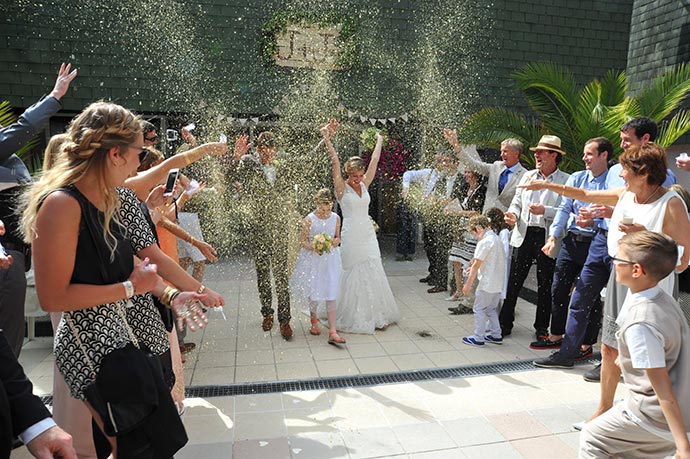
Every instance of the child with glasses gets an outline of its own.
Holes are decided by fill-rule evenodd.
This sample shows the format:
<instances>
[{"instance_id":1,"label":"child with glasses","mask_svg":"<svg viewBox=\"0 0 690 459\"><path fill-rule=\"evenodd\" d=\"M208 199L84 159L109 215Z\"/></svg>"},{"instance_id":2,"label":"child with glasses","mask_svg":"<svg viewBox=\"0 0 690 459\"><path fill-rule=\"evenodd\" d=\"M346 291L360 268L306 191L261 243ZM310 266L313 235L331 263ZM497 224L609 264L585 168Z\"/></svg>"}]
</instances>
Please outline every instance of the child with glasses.
<instances>
[{"instance_id":1,"label":"child with glasses","mask_svg":"<svg viewBox=\"0 0 690 459\"><path fill-rule=\"evenodd\" d=\"M670 237L655 232L641 231L625 235L620 241L616 256L612 257L617 282L628 287L629 291L616 320L620 328L616 335L619 353L616 363L621 369L629 393L625 400L584 425L580 440L580 458L604 458L613 457L638 458L660 458L675 454L678 458L690 458L690 444L687 434L687 421L690 417L690 328L677 302L656 284L675 269L678 259L678 246Z\"/></svg>"},{"instance_id":2,"label":"child with glasses","mask_svg":"<svg viewBox=\"0 0 690 459\"><path fill-rule=\"evenodd\" d=\"M463 294L468 295L476 278L478 281L473 308L475 323L474 335L462 338L462 343L473 346L484 346L485 342L499 345L503 342L498 314L498 308L505 282L506 271L505 273L506 257L504 248L500 239L492 229L491 221L483 215L471 217L468 223L468 232L478 240L477 245L470 265L468 277L464 284Z\"/></svg>"}]
</instances>

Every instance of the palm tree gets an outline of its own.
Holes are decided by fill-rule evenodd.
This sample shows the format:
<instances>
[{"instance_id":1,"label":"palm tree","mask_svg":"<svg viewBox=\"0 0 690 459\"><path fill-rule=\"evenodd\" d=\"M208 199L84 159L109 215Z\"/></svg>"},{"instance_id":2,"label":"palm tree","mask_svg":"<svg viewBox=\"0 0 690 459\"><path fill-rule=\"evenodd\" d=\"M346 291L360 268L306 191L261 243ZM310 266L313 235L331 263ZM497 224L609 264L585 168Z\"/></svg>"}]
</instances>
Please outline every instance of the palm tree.
<instances>
[{"instance_id":1,"label":"palm tree","mask_svg":"<svg viewBox=\"0 0 690 459\"><path fill-rule=\"evenodd\" d=\"M611 139L616 149L615 153L621 153L618 144L620 126L632 118L643 115L654 119L660 126L660 133L656 142L663 146L669 146L690 129L690 111L679 108L690 92L690 66L682 64L656 77L636 97L628 96L628 81L623 71L609 71L601 80L595 79L580 89L571 73L564 67L550 63L531 63L512 75L518 87L522 91L534 114L526 115L499 108L485 108L467 118L459 130L459 135L463 142L496 147L507 137L517 138L527 145L536 145L542 133L556 135L561 138L563 148L568 154L563 158L562 169L569 172L582 169L581 153L587 140L594 137L601 136ZM523 154L523 161L528 164L535 163L532 155Z\"/></svg>"}]
</instances>

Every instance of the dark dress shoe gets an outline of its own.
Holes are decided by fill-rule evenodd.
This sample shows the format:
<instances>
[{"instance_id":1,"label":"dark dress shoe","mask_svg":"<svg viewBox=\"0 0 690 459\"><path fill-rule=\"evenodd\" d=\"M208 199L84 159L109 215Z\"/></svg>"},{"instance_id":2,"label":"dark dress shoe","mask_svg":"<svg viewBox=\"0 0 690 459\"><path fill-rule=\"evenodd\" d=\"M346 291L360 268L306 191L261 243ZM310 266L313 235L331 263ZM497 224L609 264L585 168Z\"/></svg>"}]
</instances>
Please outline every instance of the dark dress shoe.
<instances>
[{"instance_id":1,"label":"dark dress shoe","mask_svg":"<svg viewBox=\"0 0 690 459\"><path fill-rule=\"evenodd\" d=\"M429 276L419 279L419 282L422 283L427 283L431 280L431 276Z\"/></svg>"},{"instance_id":2,"label":"dark dress shoe","mask_svg":"<svg viewBox=\"0 0 690 459\"><path fill-rule=\"evenodd\" d=\"M563 339L559 339L555 341L553 341L547 338L548 339L540 339L531 343L529 347L536 350L553 349L557 349L561 347Z\"/></svg>"},{"instance_id":3,"label":"dark dress shoe","mask_svg":"<svg viewBox=\"0 0 690 459\"><path fill-rule=\"evenodd\" d=\"M542 340L548 340L549 334L548 330L546 329L537 329L535 333L535 337L537 341Z\"/></svg>"},{"instance_id":4,"label":"dark dress shoe","mask_svg":"<svg viewBox=\"0 0 690 459\"><path fill-rule=\"evenodd\" d=\"M428 293L436 293L443 292L447 291L447 288L442 286L435 286L427 290Z\"/></svg>"},{"instance_id":5,"label":"dark dress shoe","mask_svg":"<svg viewBox=\"0 0 690 459\"><path fill-rule=\"evenodd\" d=\"M271 314L271 316L265 316L262 323L262 329L265 331L269 331L271 330L273 325L274 318Z\"/></svg>"},{"instance_id":6,"label":"dark dress shoe","mask_svg":"<svg viewBox=\"0 0 690 459\"><path fill-rule=\"evenodd\" d=\"M293 331L289 323L285 322L280 324L280 332L282 336L285 340L289 340L291 339L293 335Z\"/></svg>"},{"instance_id":7,"label":"dark dress shoe","mask_svg":"<svg viewBox=\"0 0 690 459\"><path fill-rule=\"evenodd\" d=\"M458 315L471 314L473 313L473 309L461 304L457 307L449 307L448 309L451 313L453 315Z\"/></svg>"}]
</instances>

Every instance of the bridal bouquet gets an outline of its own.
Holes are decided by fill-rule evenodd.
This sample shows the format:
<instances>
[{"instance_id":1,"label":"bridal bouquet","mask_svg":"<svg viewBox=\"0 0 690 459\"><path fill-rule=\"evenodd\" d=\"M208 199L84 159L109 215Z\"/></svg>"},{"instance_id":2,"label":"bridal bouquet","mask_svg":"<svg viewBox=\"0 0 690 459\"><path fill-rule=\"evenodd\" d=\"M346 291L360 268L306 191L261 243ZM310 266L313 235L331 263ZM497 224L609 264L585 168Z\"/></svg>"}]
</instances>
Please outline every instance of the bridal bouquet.
<instances>
[{"instance_id":1,"label":"bridal bouquet","mask_svg":"<svg viewBox=\"0 0 690 459\"><path fill-rule=\"evenodd\" d=\"M333 245L333 240L329 234L325 233L319 233L314 236L312 242L313 247L315 252L320 256L325 253L329 253Z\"/></svg>"}]
</instances>

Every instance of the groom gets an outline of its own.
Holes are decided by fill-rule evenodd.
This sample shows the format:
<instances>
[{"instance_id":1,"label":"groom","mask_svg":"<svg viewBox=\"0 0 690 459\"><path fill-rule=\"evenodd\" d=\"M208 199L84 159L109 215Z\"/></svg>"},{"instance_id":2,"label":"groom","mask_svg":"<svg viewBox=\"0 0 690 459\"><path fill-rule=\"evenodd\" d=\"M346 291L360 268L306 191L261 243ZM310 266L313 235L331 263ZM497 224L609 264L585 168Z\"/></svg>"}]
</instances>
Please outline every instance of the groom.
<instances>
[{"instance_id":1,"label":"groom","mask_svg":"<svg viewBox=\"0 0 690 459\"><path fill-rule=\"evenodd\" d=\"M277 148L274 134L268 131L260 133L256 140L256 155L248 154L251 144L247 144L248 136L244 135L237 138L233 160L236 164L238 182L236 186L240 192L240 198L250 211L249 234L249 245L256 266L258 290L262 306L261 311L263 318L262 327L264 331L272 330L274 319L274 310L272 306L272 294L271 273L273 277L277 296L278 316L281 336L288 341L293 337L293 331L290 325L291 314L290 307L288 265L288 237L289 217L294 212L289 197L290 185L287 180L287 172L276 159Z\"/></svg>"}]
</instances>

